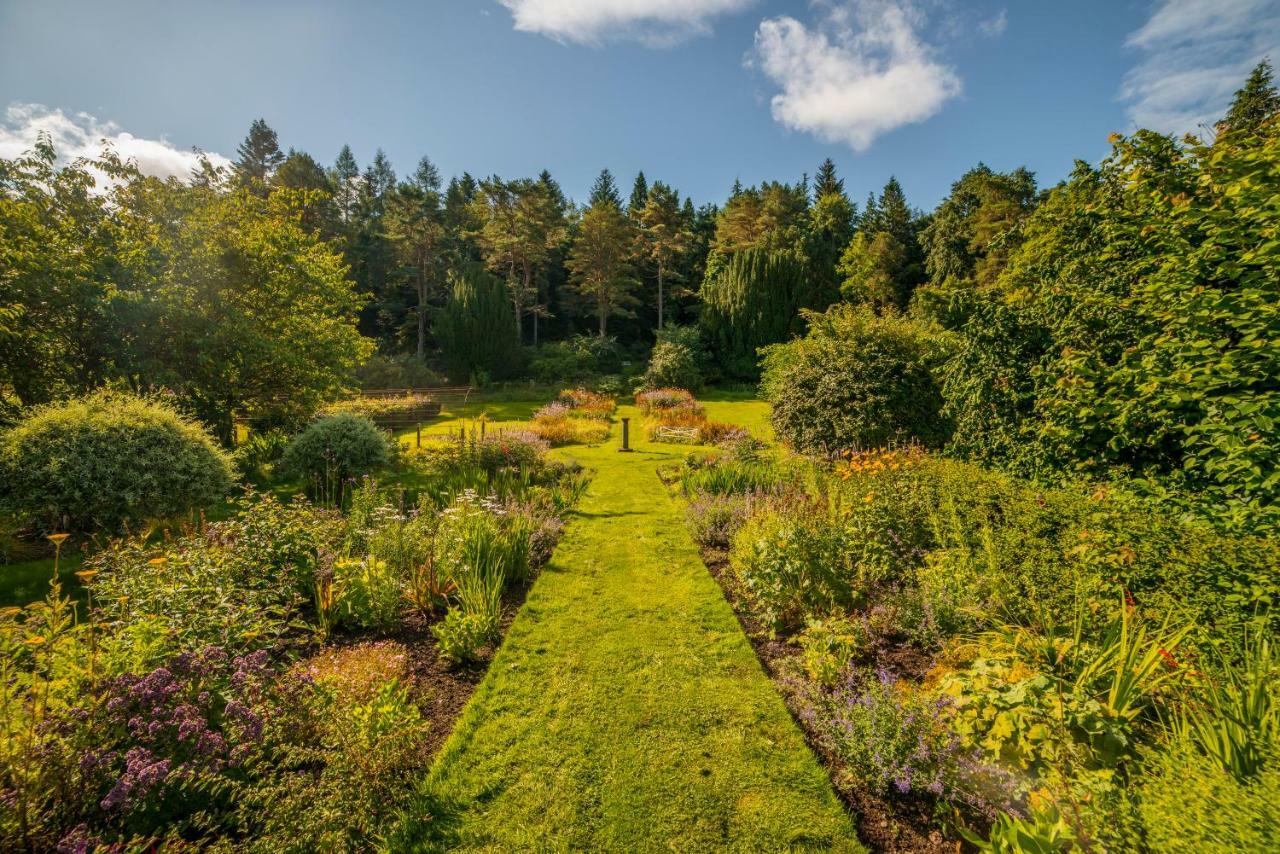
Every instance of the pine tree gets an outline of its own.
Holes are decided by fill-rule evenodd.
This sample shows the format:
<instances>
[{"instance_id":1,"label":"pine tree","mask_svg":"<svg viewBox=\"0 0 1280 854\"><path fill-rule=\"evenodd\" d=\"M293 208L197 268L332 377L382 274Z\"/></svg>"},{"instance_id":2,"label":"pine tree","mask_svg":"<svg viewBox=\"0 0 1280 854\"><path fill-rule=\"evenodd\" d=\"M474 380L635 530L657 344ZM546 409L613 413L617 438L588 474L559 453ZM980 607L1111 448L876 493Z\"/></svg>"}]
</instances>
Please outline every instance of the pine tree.
<instances>
[{"instance_id":1,"label":"pine tree","mask_svg":"<svg viewBox=\"0 0 1280 854\"><path fill-rule=\"evenodd\" d=\"M628 215L634 219L638 217L648 201L649 189L646 177L641 170L635 179L627 210Z\"/></svg>"},{"instance_id":2,"label":"pine tree","mask_svg":"<svg viewBox=\"0 0 1280 854\"><path fill-rule=\"evenodd\" d=\"M599 174L591 189L589 197L589 206L593 207L606 202L611 202L617 209L622 209L622 200L616 183L610 171L606 167Z\"/></svg>"},{"instance_id":3,"label":"pine tree","mask_svg":"<svg viewBox=\"0 0 1280 854\"><path fill-rule=\"evenodd\" d=\"M264 119L260 118L254 121L246 138L237 148L237 159L233 166L236 177L240 183L265 196L267 192L267 185L275 171L284 160L285 156L280 149L276 132L268 126Z\"/></svg>"},{"instance_id":4,"label":"pine tree","mask_svg":"<svg viewBox=\"0 0 1280 854\"><path fill-rule=\"evenodd\" d=\"M1280 95L1273 81L1273 70L1269 60L1264 58L1253 69L1244 86L1236 92L1227 114L1218 124L1218 133L1231 133L1246 134L1255 132L1280 112Z\"/></svg>"},{"instance_id":5,"label":"pine tree","mask_svg":"<svg viewBox=\"0 0 1280 854\"><path fill-rule=\"evenodd\" d=\"M331 181L334 187L335 199L340 219L345 223L349 223L355 216L357 196L356 180L359 176L359 168L349 145L344 145L338 155L331 173Z\"/></svg>"},{"instance_id":6,"label":"pine tree","mask_svg":"<svg viewBox=\"0 0 1280 854\"><path fill-rule=\"evenodd\" d=\"M678 193L662 182L655 182L648 194L644 207L634 216L639 222L641 254L655 263L657 278L657 330L665 329L665 284L674 263L687 248L690 240L689 226L681 212Z\"/></svg>"},{"instance_id":7,"label":"pine tree","mask_svg":"<svg viewBox=\"0 0 1280 854\"><path fill-rule=\"evenodd\" d=\"M427 157L422 157L412 180L400 185L387 201L387 233L399 264L398 278L407 279L412 286L414 295L415 352L418 358L424 358L429 304L443 265L444 224L442 202L439 191L440 181L437 170Z\"/></svg>"},{"instance_id":8,"label":"pine tree","mask_svg":"<svg viewBox=\"0 0 1280 854\"><path fill-rule=\"evenodd\" d=\"M844 181L837 178L835 165L831 158L827 158L820 166L814 184L814 193L815 199L819 199L826 195L839 194L844 194Z\"/></svg>"},{"instance_id":9,"label":"pine tree","mask_svg":"<svg viewBox=\"0 0 1280 854\"><path fill-rule=\"evenodd\" d=\"M606 337L608 319L615 316L626 317L634 316L629 308L638 302L632 293L637 284L631 263L633 254L633 227L616 203L605 193L601 193L599 202L590 206L583 214L567 264L571 274L571 283L583 297L595 303L599 337Z\"/></svg>"}]
</instances>

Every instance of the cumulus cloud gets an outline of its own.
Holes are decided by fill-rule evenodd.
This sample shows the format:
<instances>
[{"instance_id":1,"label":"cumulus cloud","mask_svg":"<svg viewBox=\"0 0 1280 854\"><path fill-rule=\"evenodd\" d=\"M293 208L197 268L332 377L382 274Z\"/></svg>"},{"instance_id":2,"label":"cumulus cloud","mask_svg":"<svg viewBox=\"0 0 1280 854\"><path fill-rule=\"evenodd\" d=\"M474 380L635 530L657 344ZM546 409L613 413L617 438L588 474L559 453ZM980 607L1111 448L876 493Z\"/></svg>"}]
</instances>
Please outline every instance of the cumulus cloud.
<instances>
[{"instance_id":1,"label":"cumulus cloud","mask_svg":"<svg viewBox=\"0 0 1280 854\"><path fill-rule=\"evenodd\" d=\"M162 178L176 177L185 181L198 163L199 156L195 151L178 149L166 140L137 137L123 130L113 122L100 120L86 113L68 115L61 110L37 104L19 103L8 106L0 123L0 158L13 158L33 148L40 133L48 133L62 164L81 157L97 157L108 144L122 159L134 161L141 173ZM206 153L215 166L228 166L230 161L217 153Z\"/></svg>"},{"instance_id":2,"label":"cumulus cloud","mask_svg":"<svg viewBox=\"0 0 1280 854\"><path fill-rule=\"evenodd\" d=\"M934 58L934 51L919 35L925 22L922 12L907 3L858 0L849 4L827 6L822 20L812 28L787 15L762 21L757 31L752 61L783 90L771 98L772 117L789 128L814 134L824 141L845 143L856 151L866 150L879 135L904 125L924 121L938 112L945 102L959 94L963 86L954 71Z\"/></svg>"},{"instance_id":3,"label":"cumulus cloud","mask_svg":"<svg viewBox=\"0 0 1280 854\"><path fill-rule=\"evenodd\" d=\"M512 12L517 30L542 34L561 41L596 45L611 39L631 39L653 46L668 46L693 36L710 33L712 19L717 16L743 10L755 0L498 0Z\"/></svg>"},{"instance_id":4,"label":"cumulus cloud","mask_svg":"<svg viewBox=\"0 0 1280 854\"><path fill-rule=\"evenodd\" d=\"M1265 56L1280 58L1280 0L1157 0L1148 21L1127 37L1126 45L1141 54L1138 63L1125 75L1120 94L1135 125L1169 133L1196 132L1200 127L1211 125L1224 114L1233 94L1242 84L1252 66Z\"/></svg>"}]
</instances>

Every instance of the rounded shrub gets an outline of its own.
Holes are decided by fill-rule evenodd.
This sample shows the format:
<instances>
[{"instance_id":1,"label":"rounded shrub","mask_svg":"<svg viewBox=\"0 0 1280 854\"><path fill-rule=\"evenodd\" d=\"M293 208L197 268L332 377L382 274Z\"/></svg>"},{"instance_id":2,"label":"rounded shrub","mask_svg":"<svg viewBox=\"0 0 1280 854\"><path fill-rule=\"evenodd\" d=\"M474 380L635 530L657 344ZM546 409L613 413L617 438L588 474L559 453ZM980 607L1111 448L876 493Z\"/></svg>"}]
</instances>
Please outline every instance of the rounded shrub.
<instances>
[{"instance_id":1,"label":"rounded shrub","mask_svg":"<svg viewBox=\"0 0 1280 854\"><path fill-rule=\"evenodd\" d=\"M829 454L848 450L883 447L895 442L917 441L927 446L940 446L948 437L949 425L942 413L943 400L935 372L944 357L944 340L936 330L900 316L877 316L869 308L839 305L824 314L806 313L811 329L805 337L765 349L762 389L772 408L772 423L779 436L802 453Z\"/></svg>"},{"instance_id":2,"label":"rounded shrub","mask_svg":"<svg viewBox=\"0 0 1280 854\"><path fill-rule=\"evenodd\" d=\"M367 473L390 462L389 439L366 417L346 412L318 419L292 440L285 450L282 460L282 468L291 473L311 478L333 479L340 481Z\"/></svg>"},{"instance_id":3,"label":"rounded shrub","mask_svg":"<svg viewBox=\"0 0 1280 854\"><path fill-rule=\"evenodd\" d=\"M0 510L28 520L43 530L120 532L127 524L174 516L221 499L232 485L231 457L220 449L203 427L160 402L122 393L100 392L82 398L38 408L0 436Z\"/></svg>"},{"instance_id":4,"label":"rounded shrub","mask_svg":"<svg viewBox=\"0 0 1280 854\"><path fill-rule=\"evenodd\" d=\"M703 376L698 364L696 355L690 347L682 343L670 342L660 342L655 345L644 378L645 387L677 387L697 389L703 385Z\"/></svg>"}]
</instances>

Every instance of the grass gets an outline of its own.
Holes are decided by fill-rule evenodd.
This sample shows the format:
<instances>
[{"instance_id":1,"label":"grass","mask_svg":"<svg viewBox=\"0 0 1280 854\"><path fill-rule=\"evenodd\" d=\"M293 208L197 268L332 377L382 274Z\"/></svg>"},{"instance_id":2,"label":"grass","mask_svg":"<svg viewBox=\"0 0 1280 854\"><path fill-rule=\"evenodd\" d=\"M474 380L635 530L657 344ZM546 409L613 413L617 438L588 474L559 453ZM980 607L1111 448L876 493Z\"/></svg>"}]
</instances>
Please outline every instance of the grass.
<instances>
[{"instance_id":1,"label":"grass","mask_svg":"<svg viewBox=\"0 0 1280 854\"><path fill-rule=\"evenodd\" d=\"M54 569L54 557L0 565L0 607L23 606L45 597L48 593ZM74 574L81 566L82 560L79 553L63 554L59 563L58 576L64 594L78 602L86 600L86 592Z\"/></svg>"},{"instance_id":2,"label":"grass","mask_svg":"<svg viewBox=\"0 0 1280 854\"><path fill-rule=\"evenodd\" d=\"M769 405L764 401L759 399L755 390L723 390L715 389L697 395L698 401L705 407L707 420L733 423L746 428L758 439L772 443L775 437L769 418Z\"/></svg>"},{"instance_id":3,"label":"grass","mask_svg":"<svg viewBox=\"0 0 1280 854\"><path fill-rule=\"evenodd\" d=\"M650 444L637 436L635 454L618 454L616 440L598 448L575 448L569 453L595 471L594 481L551 562L539 578L485 677L416 796L414 807L390 842L393 850L686 851L861 851L848 816L764 671L682 524L681 511L655 475L656 466L680 459L686 448ZM619 415L638 415L625 406Z\"/></svg>"}]
</instances>

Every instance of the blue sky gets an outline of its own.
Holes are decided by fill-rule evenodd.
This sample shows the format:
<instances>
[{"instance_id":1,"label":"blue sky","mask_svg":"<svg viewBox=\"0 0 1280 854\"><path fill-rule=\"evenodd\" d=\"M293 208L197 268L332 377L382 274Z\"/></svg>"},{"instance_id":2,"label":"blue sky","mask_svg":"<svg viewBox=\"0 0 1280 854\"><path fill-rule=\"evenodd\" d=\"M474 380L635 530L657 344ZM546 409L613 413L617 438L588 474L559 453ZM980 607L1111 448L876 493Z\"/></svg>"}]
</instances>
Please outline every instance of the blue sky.
<instances>
[{"instance_id":1,"label":"blue sky","mask_svg":"<svg viewBox=\"0 0 1280 854\"><path fill-rule=\"evenodd\" d=\"M428 154L445 174L524 176L549 168L572 196L582 200L597 171L607 165L627 190L637 168L701 202L722 201L735 178L794 180L831 156L856 201L896 173L913 204L931 208L965 170L981 160L1000 170L1026 164L1048 185L1065 176L1075 158L1095 161L1106 153L1108 133L1144 125L1180 133L1218 114L1253 62L1267 53L1280 59L1280 0L1136 0L1045 2L1034 0L820 0L814 3L749 0L421 0L417 2L247 2L0 0L0 156L13 156L43 127L69 154L88 150L103 136L157 175L182 172L191 146L230 156L253 118L265 116L282 140L330 164L343 142L351 144L362 166L381 145L402 175Z\"/></svg>"}]
</instances>

